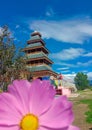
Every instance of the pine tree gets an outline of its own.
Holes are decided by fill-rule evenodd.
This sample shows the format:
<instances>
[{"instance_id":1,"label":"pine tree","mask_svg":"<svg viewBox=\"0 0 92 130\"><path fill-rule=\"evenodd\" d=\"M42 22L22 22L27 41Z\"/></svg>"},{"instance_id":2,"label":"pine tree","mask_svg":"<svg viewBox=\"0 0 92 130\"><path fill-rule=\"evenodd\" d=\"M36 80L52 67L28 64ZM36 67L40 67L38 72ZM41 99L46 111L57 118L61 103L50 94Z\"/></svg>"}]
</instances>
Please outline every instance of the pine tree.
<instances>
[{"instance_id":1,"label":"pine tree","mask_svg":"<svg viewBox=\"0 0 92 130\"><path fill-rule=\"evenodd\" d=\"M75 84L78 90L83 90L89 87L89 81L87 75L81 72L78 72L76 75L75 79L74 77Z\"/></svg>"}]
</instances>

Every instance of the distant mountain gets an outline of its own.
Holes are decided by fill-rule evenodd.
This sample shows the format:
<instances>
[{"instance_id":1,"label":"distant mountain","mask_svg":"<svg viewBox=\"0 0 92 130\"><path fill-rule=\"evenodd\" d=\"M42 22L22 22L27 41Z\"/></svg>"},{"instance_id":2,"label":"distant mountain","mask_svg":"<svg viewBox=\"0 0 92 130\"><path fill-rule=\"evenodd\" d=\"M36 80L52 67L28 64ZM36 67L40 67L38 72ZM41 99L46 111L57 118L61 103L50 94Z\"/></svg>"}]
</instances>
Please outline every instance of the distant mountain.
<instances>
[{"instance_id":1,"label":"distant mountain","mask_svg":"<svg viewBox=\"0 0 92 130\"><path fill-rule=\"evenodd\" d=\"M72 90L76 92L77 90L77 89L74 83L74 76L64 76L63 74L62 86L66 88L72 88Z\"/></svg>"},{"instance_id":2,"label":"distant mountain","mask_svg":"<svg viewBox=\"0 0 92 130\"><path fill-rule=\"evenodd\" d=\"M63 80L74 84L74 76L64 76L63 74Z\"/></svg>"}]
</instances>

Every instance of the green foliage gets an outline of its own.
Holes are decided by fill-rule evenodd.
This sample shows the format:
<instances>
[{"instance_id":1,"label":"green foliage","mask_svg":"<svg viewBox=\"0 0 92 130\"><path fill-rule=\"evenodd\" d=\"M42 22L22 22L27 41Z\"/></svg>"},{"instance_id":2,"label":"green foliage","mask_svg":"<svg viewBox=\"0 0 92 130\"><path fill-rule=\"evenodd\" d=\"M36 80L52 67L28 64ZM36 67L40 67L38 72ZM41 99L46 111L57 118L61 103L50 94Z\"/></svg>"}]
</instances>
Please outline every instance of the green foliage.
<instances>
[{"instance_id":1,"label":"green foliage","mask_svg":"<svg viewBox=\"0 0 92 130\"><path fill-rule=\"evenodd\" d=\"M89 123L92 123L92 99L84 99L86 100L81 100L80 102L85 104L89 104L88 105L89 110L86 112L85 113L86 117L86 121Z\"/></svg>"},{"instance_id":2,"label":"green foliage","mask_svg":"<svg viewBox=\"0 0 92 130\"><path fill-rule=\"evenodd\" d=\"M92 86L91 86L89 88L92 92Z\"/></svg>"},{"instance_id":3,"label":"green foliage","mask_svg":"<svg viewBox=\"0 0 92 130\"><path fill-rule=\"evenodd\" d=\"M10 83L11 79L17 79L15 78L19 79L20 77L20 71L25 70L26 70L26 66L25 65L26 63L22 55L21 56L21 52L17 52L16 54L16 49L13 38L11 38L11 32L10 34L9 30L7 26L3 26L1 31L2 33L0 35L0 84L1 88L4 86L3 90L6 90L7 88L7 84Z\"/></svg>"},{"instance_id":4,"label":"green foliage","mask_svg":"<svg viewBox=\"0 0 92 130\"><path fill-rule=\"evenodd\" d=\"M2 29L2 35L0 35L0 74L3 75L5 74L13 63L12 62L13 56L14 58L15 51L15 47L13 41L13 40L14 39L10 38L10 34L8 30L8 27L6 26L5 25Z\"/></svg>"},{"instance_id":5,"label":"green foliage","mask_svg":"<svg viewBox=\"0 0 92 130\"><path fill-rule=\"evenodd\" d=\"M87 75L81 72L78 72L75 78L74 77L75 84L78 90L83 90L89 87L89 81Z\"/></svg>"}]
</instances>

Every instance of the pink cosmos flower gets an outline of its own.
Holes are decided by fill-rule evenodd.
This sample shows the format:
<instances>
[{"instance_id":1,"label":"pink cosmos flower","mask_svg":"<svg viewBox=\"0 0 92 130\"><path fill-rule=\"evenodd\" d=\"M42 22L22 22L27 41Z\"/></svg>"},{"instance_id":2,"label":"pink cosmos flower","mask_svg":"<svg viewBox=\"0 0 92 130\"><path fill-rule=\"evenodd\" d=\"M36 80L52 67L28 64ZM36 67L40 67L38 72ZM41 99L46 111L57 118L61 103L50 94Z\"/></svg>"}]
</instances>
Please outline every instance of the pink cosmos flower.
<instances>
[{"instance_id":1,"label":"pink cosmos flower","mask_svg":"<svg viewBox=\"0 0 92 130\"><path fill-rule=\"evenodd\" d=\"M76 127L71 125L74 119L72 111L72 106L71 102L69 102L65 96L61 96L57 98L55 98L55 91L48 81L44 81L40 82L39 80L34 81L31 83L26 80L15 80L12 84L8 86L8 91L9 92L0 94L0 130L78 130L80 129Z\"/></svg>"}]
</instances>

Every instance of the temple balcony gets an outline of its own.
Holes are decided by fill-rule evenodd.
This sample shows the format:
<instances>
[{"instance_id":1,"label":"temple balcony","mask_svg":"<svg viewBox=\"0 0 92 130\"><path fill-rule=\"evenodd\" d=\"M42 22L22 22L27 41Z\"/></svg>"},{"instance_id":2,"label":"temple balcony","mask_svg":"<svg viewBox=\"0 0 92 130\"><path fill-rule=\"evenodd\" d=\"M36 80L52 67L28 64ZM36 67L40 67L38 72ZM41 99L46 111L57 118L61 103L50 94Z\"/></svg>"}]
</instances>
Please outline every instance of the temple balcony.
<instances>
[{"instance_id":1,"label":"temple balcony","mask_svg":"<svg viewBox=\"0 0 92 130\"><path fill-rule=\"evenodd\" d=\"M41 65L31 66L27 66L27 69L31 72L44 70L52 70L52 69L49 65L43 64Z\"/></svg>"},{"instance_id":2,"label":"temple balcony","mask_svg":"<svg viewBox=\"0 0 92 130\"><path fill-rule=\"evenodd\" d=\"M27 58L33 58L44 57L44 56L47 57L49 56L47 55L46 54L42 52L38 53L37 52L34 54L35 53L31 54L27 54Z\"/></svg>"}]
</instances>

